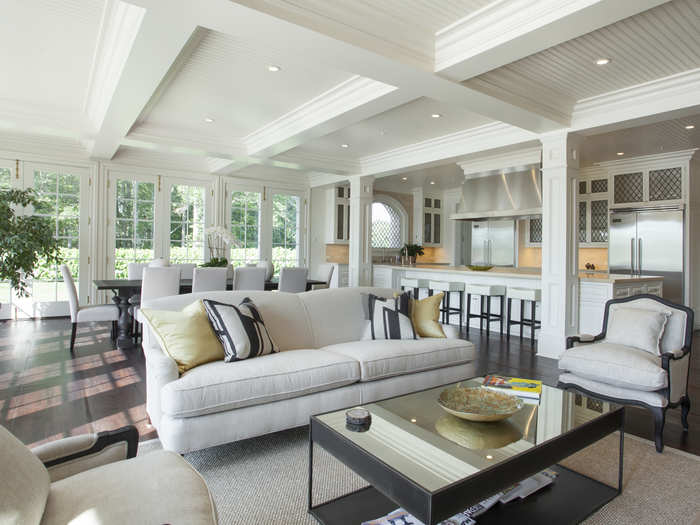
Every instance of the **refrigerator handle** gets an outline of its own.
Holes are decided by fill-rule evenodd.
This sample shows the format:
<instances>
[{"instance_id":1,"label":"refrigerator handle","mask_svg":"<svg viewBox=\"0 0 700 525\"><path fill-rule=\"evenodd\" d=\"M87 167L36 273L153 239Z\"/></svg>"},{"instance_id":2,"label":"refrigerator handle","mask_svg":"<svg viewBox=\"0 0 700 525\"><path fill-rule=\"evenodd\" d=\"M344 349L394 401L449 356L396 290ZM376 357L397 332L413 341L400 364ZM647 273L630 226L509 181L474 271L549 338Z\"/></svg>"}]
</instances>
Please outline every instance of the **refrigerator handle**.
<instances>
[{"instance_id":1,"label":"refrigerator handle","mask_svg":"<svg viewBox=\"0 0 700 525\"><path fill-rule=\"evenodd\" d=\"M637 255L637 272L640 276L642 273L642 237L638 238Z\"/></svg>"},{"instance_id":2,"label":"refrigerator handle","mask_svg":"<svg viewBox=\"0 0 700 525\"><path fill-rule=\"evenodd\" d=\"M630 257L631 275L635 275L635 239L631 237L630 242Z\"/></svg>"}]
</instances>

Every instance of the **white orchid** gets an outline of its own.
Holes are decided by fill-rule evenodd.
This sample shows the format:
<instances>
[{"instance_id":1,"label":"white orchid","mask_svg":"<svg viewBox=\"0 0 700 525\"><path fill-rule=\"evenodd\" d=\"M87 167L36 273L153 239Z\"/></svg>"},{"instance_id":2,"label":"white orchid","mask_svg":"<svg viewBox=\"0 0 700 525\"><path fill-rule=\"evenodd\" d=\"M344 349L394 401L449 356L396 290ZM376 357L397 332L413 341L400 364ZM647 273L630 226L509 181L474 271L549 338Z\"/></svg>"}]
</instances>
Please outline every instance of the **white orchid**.
<instances>
[{"instance_id":1,"label":"white orchid","mask_svg":"<svg viewBox=\"0 0 700 525\"><path fill-rule=\"evenodd\" d=\"M210 258L219 257L223 257L228 258L231 247L239 247L240 245L238 241L229 230L222 226L213 226L205 229L210 254Z\"/></svg>"}]
</instances>

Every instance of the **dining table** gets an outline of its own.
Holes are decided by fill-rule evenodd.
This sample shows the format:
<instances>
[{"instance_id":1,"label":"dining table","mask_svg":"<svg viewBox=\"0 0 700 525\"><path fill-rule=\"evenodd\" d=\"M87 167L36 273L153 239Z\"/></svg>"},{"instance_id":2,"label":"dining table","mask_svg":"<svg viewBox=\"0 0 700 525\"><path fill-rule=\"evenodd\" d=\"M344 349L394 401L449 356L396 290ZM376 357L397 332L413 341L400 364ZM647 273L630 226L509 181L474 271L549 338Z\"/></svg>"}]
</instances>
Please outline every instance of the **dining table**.
<instances>
[{"instance_id":1,"label":"dining table","mask_svg":"<svg viewBox=\"0 0 700 525\"><path fill-rule=\"evenodd\" d=\"M141 292L142 280L138 279L96 279L92 281L97 290L111 290L113 294L112 300L119 309L117 348L122 349L130 349L135 346L132 332L133 318L129 308L134 305L130 302L131 297L139 296ZM192 279L180 279L180 294L192 292ZM279 277L274 277L265 281L265 291L277 290L279 286ZM312 286L326 284L325 280L307 279L306 290L310 290ZM233 278L228 278L226 290L233 290Z\"/></svg>"}]
</instances>

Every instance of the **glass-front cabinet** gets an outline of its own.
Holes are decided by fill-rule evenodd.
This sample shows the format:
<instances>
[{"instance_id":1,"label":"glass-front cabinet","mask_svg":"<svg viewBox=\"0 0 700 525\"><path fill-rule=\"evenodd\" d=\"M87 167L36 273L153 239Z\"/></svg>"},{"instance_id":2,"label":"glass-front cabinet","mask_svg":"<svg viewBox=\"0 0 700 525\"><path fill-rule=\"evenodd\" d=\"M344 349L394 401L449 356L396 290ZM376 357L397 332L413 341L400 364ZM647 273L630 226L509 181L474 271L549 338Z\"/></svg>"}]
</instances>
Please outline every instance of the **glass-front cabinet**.
<instances>
[{"instance_id":1,"label":"glass-front cabinet","mask_svg":"<svg viewBox=\"0 0 700 525\"><path fill-rule=\"evenodd\" d=\"M441 219L442 213L442 199L433 197L424 197L423 222L423 244L429 246L439 246L441 243L442 231L441 233L442 223Z\"/></svg>"},{"instance_id":2,"label":"glass-front cabinet","mask_svg":"<svg viewBox=\"0 0 700 525\"><path fill-rule=\"evenodd\" d=\"M350 234L350 185L339 185L328 190L328 204L333 211L332 216L332 222L329 226L329 232L327 242L332 243L348 243Z\"/></svg>"},{"instance_id":3,"label":"glass-front cabinet","mask_svg":"<svg viewBox=\"0 0 700 525\"><path fill-rule=\"evenodd\" d=\"M609 197L608 189L609 183L607 176L597 176L583 179L579 181L578 190L577 212L578 224L577 232L579 245L594 247L601 246L606 246L608 241L608 219Z\"/></svg>"}]
</instances>

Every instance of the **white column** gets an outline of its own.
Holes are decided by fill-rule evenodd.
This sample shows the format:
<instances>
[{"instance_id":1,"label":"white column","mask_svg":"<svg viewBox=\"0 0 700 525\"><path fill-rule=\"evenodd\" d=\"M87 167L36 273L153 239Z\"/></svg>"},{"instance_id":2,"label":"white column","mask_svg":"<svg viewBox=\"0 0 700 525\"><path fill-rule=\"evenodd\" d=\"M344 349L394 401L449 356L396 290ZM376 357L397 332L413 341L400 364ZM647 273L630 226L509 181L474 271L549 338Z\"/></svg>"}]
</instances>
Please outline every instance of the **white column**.
<instances>
[{"instance_id":1,"label":"white column","mask_svg":"<svg viewBox=\"0 0 700 525\"><path fill-rule=\"evenodd\" d=\"M411 243L421 245L423 244L423 215L424 195L422 186L421 187L413 188L411 192L413 197L412 223L413 227L413 237Z\"/></svg>"},{"instance_id":2,"label":"white column","mask_svg":"<svg viewBox=\"0 0 700 525\"><path fill-rule=\"evenodd\" d=\"M542 293L541 316L542 325L538 345L538 355L547 357L558 358L565 348L566 337L577 333L579 298L577 223L577 208L576 203L580 137L564 132L556 132L539 137L543 145L542 165L543 213L542 262Z\"/></svg>"},{"instance_id":3,"label":"white column","mask_svg":"<svg viewBox=\"0 0 700 525\"><path fill-rule=\"evenodd\" d=\"M349 250L349 286L353 287L360 286L372 286L372 259L371 236L373 189L374 176L357 176L350 179L350 227Z\"/></svg>"}]
</instances>

